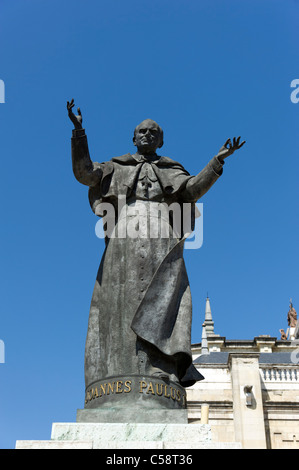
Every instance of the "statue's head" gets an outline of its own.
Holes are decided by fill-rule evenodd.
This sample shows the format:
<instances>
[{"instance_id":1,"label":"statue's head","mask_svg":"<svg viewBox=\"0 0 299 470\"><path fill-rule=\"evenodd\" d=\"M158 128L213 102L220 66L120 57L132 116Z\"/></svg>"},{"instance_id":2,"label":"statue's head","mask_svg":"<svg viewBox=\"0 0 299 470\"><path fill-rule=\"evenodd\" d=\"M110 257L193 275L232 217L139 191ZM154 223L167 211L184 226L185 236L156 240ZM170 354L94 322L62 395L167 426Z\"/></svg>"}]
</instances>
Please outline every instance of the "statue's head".
<instances>
[{"instance_id":1,"label":"statue's head","mask_svg":"<svg viewBox=\"0 0 299 470\"><path fill-rule=\"evenodd\" d=\"M163 145L163 131L159 125L154 121L150 119L147 119L143 121L135 128L133 140L134 145L136 146L141 153L149 153L156 152L157 148L161 148Z\"/></svg>"}]
</instances>

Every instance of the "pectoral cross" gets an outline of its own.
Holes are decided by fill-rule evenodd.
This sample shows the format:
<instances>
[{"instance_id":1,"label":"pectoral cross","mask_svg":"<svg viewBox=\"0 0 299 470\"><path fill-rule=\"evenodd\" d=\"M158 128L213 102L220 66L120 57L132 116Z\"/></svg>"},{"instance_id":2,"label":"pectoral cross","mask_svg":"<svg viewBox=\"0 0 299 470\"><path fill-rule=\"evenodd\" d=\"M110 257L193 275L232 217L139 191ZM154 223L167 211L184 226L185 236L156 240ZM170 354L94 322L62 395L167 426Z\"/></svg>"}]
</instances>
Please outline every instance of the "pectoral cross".
<instances>
[{"instance_id":1,"label":"pectoral cross","mask_svg":"<svg viewBox=\"0 0 299 470\"><path fill-rule=\"evenodd\" d=\"M148 177L147 173L141 181L141 185L143 189L144 193L144 196L148 197L148 189L152 187L152 184Z\"/></svg>"}]
</instances>

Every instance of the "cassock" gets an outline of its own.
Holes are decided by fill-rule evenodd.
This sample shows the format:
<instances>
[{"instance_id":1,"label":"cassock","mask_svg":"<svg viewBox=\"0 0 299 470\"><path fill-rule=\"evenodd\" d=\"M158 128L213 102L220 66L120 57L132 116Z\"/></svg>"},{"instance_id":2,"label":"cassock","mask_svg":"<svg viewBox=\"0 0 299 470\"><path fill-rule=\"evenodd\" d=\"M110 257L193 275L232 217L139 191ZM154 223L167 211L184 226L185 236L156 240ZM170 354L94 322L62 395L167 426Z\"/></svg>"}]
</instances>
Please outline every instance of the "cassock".
<instances>
[{"instance_id":1,"label":"cassock","mask_svg":"<svg viewBox=\"0 0 299 470\"><path fill-rule=\"evenodd\" d=\"M191 339L192 306L189 282L183 256L184 243L186 235L181 219L180 223L174 222L173 211L182 215L185 207L189 210L189 226L194 224L195 202L212 186L222 173L222 164L215 156L197 176L191 176L182 165L167 157L158 156L148 159L138 154L127 154L102 163L95 163L90 159L86 135L83 130L73 132L72 147L73 170L78 181L89 186L89 200L92 210L108 224L114 219L113 230L107 234L105 250L98 271L91 302L85 352L85 377L86 387L99 380L109 377L139 374L168 377L186 387L203 378L192 364ZM168 213L161 210L161 206L175 209Z\"/></svg>"}]
</instances>

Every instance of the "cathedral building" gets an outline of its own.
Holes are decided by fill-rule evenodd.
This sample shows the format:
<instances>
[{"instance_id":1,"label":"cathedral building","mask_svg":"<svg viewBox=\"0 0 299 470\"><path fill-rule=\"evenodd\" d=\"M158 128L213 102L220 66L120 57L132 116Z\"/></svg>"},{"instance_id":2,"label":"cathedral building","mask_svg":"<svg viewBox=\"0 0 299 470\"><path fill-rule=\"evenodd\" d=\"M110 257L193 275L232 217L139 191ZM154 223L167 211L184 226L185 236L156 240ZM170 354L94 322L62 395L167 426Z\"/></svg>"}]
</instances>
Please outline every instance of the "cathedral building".
<instances>
[{"instance_id":1,"label":"cathedral building","mask_svg":"<svg viewBox=\"0 0 299 470\"><path fill-rule=\"evenodd\" d=\"M299 336L297 315L291 301L288 317L289 328L286 333L281 329L281 340L264 334L249 340L229 340L215 333L209 297L207 298L201 343L192 345L193 362L205 379L188 389L187 396L189 423L210 424L213 443L239 443L241 448L286 449L299 449Z\"/></svg>"}]
</instances>

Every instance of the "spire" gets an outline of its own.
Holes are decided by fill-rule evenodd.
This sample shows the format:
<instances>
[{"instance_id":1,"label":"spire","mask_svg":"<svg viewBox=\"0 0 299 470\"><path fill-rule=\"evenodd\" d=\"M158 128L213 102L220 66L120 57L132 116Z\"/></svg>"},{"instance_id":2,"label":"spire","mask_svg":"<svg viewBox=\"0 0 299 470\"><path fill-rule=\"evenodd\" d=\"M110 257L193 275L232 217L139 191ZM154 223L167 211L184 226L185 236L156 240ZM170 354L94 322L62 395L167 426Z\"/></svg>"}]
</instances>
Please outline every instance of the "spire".
<instances>
[{"instance_id":1,"label":"spire","mask_svg":"<svg viewBox=\"0 0 299 470\"><path fill-rule=\"evenodd\" d=\"M205 315L205 319L204 323L206 331L207 336L215 336L214 329L214 322L212 319L212 315L211 311L210 300L208 296L207 296L206 300Z\"/></svg>"},{"instance_id":2,"label":"spire","mask_svg":"<svg viewBox=\"0 0 299 470\"><path fill-rule=\"evenodd\" d=\"M205 323L203 323L202 328L202 332L201 349L201 355L205 355L209 354L208 344L207 339L206 328Z\"/></svg>"}]
</instances>

